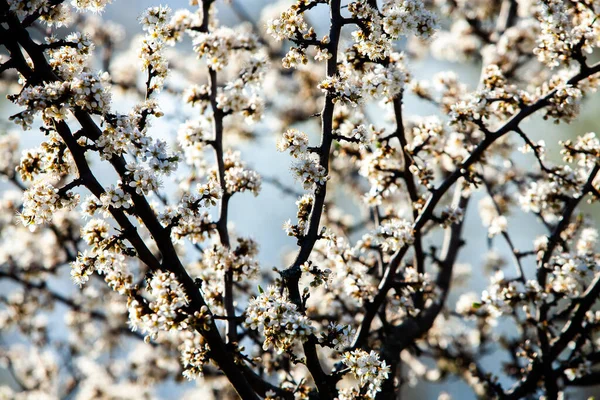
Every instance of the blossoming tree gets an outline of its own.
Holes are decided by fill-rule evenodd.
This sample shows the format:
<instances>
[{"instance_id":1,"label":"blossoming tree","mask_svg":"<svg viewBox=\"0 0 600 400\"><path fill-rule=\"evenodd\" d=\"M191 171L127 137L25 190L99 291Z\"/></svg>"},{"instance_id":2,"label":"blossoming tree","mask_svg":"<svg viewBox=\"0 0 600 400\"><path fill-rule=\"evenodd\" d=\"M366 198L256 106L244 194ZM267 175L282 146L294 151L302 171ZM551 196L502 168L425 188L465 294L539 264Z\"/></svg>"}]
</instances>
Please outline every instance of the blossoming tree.
<instances>
[{"instance_id":1,"label":"blossoming tree","mask_svg":"<svg viewBox=\"0 0 600 400\"><path fill-rule=\"evenodd\" d=\"M111 0L0 0L1 83L17 111L9 119L25 130L38 127L45 137L39 146L22 150L13 127L0 137L0 172L16 190L4 190L0 205L0 325L3 339L0 358L13 383L0 388L0 398L153 398L161 384L183 378L196 381L217 398L270 399L395 399L408 382L461 378L482 398L514 399L540 395L557 400L571 387L600 383L600 312L593 311L600 294L598 231L579 206L600 199L600 141L593 132L563 137L560 163L548 161L545 142L534 140L521 123L535 113L560 124L577 119L581 102L599 87L600 65L591 60L600 41L599 1L297 0L267 6L260 20L249 18L242 2L227 5L244 23L232 28L218 24L215 0L192 0L188 10L151 7L139 17L141 33L126 51L115 51L124 34L118 26L97 16ZM263 182L296 196L297 217L284 223L284 233L297 239L297 251L272 271L258 265L259 243L234 231L229 216L231 197L259 195ZM498 259L489 259L490 286L481 293L466 292L454 304L448 301L450 286L460 278L459 251L472 237L462 218L475 202L491 242L504 242L511 258L503 267ZM279 128L277 149L290 154L292 171L302 186L260 177L234 148L236 139L253 137L262 119ZM422 82L411 75L411 63L429 52L436 57L482 66L478 86L470 88L449 71ZM163 116L162 100L192 109L196 117L168 125L172 139L160 138L151 125ZM533 214L546 233L517 244L507 216L521 211ZM405 115L403 100L416 97L438 111L431 115ZM491 352L507 352L506 362L491 370L481 359ZM353 204L358 223L335 203L341 190ZM125 93L138 101L126 110L115 100ZM58 283L69 276L79 290L66 293ZM518 149L528 161L526 169L512 158ZM499 321L510 330L495 329Z\"/></svg>"}]
</instances>

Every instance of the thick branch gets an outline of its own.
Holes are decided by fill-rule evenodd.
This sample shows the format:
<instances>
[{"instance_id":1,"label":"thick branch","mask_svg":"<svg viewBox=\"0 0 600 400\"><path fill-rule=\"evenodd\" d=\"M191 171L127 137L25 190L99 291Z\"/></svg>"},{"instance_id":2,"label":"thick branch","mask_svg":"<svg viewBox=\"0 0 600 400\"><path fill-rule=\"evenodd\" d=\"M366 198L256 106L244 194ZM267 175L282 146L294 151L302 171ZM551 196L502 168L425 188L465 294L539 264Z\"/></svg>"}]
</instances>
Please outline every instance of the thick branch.
<instances>
[{"instance_id":1,"label":"thick branch","mask_svg":"<svg viewBox=\"0 0 600 400\"><path fill-rule=\"evenodd\" d=\"M301 274L300 266L307 261L318 238L320 222L326 195L327 183L316 185L313 206L309 221L309 226L306 235L302 238L299 252L292 266L285 270L282 274L291 299L303 312L304 308L299 289L299 281ZM316 339L312 337L303 344L306 360L306 364L313 378L322 399L331 399L335 397L335 387L331 388L327 376L321 367L316 348ZM333 123L334 103L332 93L327 93L324 106L321 115L321 143L318 150L320 164L328 173L329 167L329 160L333 135ZM337 60L338 46L343 22L340 12L340 0L330 0L330 33L329 52L332 56L327 62L326 73L328 77L336 76L337 72Z\"/></svg>"}]
</instances>

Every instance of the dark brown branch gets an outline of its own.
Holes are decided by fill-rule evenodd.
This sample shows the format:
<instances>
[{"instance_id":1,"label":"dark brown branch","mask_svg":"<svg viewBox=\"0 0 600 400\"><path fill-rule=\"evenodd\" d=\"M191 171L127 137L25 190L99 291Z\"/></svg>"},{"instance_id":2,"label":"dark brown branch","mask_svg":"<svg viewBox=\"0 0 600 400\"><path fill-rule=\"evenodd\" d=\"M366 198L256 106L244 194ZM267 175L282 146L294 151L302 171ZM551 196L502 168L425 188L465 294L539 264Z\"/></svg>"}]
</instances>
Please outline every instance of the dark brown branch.
<instances>
[{"instance_id":1,"label":"dark brown branch","mask_svg":"<svg viewBox=\"0 0 600 400\"><path fill-rule=\"evenodd\" d=\"M403 168L402 172L404 181L406 185L412 207L413 217L415 221L418 216L418 204L420 197L414 178L409 168L412 164L412 160L408 153L407 149L408 143L406 137L403 121L402 112L402 93L393 99L394 112L396 120L396 136L400 142L403 158ZM417 272L421 274L425 273L424 256L421 233L417 230L414 234L414 261ZM420 309L423 307L423 298L419 294L416 299L415 306Z\"/></svg>"},{"instance_id":2,"label":"dark brown branch","mask_svg":"<svg viewBox=\"0 0 600 400\"><path fill-rule=\"evenodd\" d=\"M299 281L301 274L300 266L307 261L319 236L319 228L325 200L327 183L320 185L316 185L313 208L310 216L307 234L302 238L300 249L293 264L281 273L290 296L290 300L296 304L300 310L305 311L299 288ZM316 348L316 340L313 336L303 344L306 360L306 364L316 384L321 399L333 399L336 395L335 387L329 384L329 380L320 363ZM326 93L324 108L321 113L321 142L319 148L319 163L327 173L329 170L329 160L333 135L333 123L334 101L332 93ZM330 0L330 41L328 45L329 53L333 56L327 61L326 72L328 77L337 75L337 68L338 46L343 22L340 12L340 0Z\"/></svg>"},{"instance_id":3,"label":"dark brown branch","mask_svg":"<svg viewBox=\"0 0 600 400\"><path fill-rule=\"evenodd\" d=\"M446 230L441 257L440 271L436 280L436 285L440 290L440 295L431 305L426 308L415 318L408 318L398 325L392 326L387 329L385 341L382 350L382 354L387 358L389 357L391 361L397 360L401 351L405 349L428 331L432 327L435 320L444 307L450 289L453 270L460 249L463 243L462 238L462 231L464 223L464 219L450 227L450 229ZM462 192L458 187L454 195L459 198L455 200L456 206L466 210L469 199L466 197L462 197ZM393 392L393 375L384 384L382 392L392 394Z\"/></svg>"},{"instance_id":4,"label":"dark brown branch","mask_svg":"<svg viewBox=\"0 0 600 400\"><path fill-rule=\"evenodd\" d=\"M548 105L555 94L556 89L531 105L523 108L507 122L496 131L488 133L485 137L475 148L466 160L447 178L443 182L439 187L435 189L416 220L413 227L414 232L420 231L434 216L434 210L441 199L460 177L464 175L475 162L479 161L486 150L497 140L506 134L517 129L524 119ZM386 291L390 289L390 284L394 279L395 272L408 249L408 246L404 246L394 254L382 279L378 289L378 293L372 302L368 304L367 310L359 328L352 347L361 347L367 338L370 325L377 311L388 293L379 294L382 290ZM597 63L587 71L578 73L567 82L570 85L574 85L594 74L600 72L600 63Z\"/></svg>"}]
</instances>

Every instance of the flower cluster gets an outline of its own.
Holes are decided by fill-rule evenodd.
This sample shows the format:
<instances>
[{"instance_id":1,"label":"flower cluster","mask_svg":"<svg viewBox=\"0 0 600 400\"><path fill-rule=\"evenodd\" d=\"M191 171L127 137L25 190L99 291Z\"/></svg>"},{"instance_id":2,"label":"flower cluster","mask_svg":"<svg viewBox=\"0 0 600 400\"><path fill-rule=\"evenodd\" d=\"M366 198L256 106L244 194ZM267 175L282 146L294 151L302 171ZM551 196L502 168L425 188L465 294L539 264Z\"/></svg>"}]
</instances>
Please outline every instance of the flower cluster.
<instances>
[{"instance_id":1,"label":"flower cluster","mask_svg":"<svg viewBox=\"0 0 600 400\"><path fill-rule=\"evenodd\" d=\"M114 155L119 156L128 150L133 152L137 151L137 146L134 144L139 141L142 136L141 132L136 126L134 118L127 116L117 116L109 122L96 142L96 146L101 150L101 157L105 159L109 159Z\"/></svg>"},{"instance_id":2,"label":"flower cluster","mask_svg":"<svg viewBox=\"0 0 600 400\"><path fill-rule=\"evenodd\" d=\"M257 93L255 85L251 85L244 79L241 78L229 83L219 90L217 97L217 107L227 114L236 113L240 113L245 117L247 121L252 122L259 120L261 118L264 106L260 97Z\"/></svg>"},{"instance_id":3,"label":"flower cluster","mask_svg":"<svg viewBox=\"0 0 600 400\"><path fill-rule=\"evenodd\" d=\"M183 369L183 376L190 380L194 380L199 377L203 377L204 366L208 360L208 353L210 349L199 333L195 332L186 331L184 341L179 347L181 354L180 358ZM201 310L201 312L206 312L206 310Z\"/></svg>"},{"instance_id":4,"label":"flower cluster","mask_svg":"<svg viewBox=\"0 0 600 400\"><path fill-rule=\"evenodd\" d=\"M600 156L599 149L600 151L600 139L597 138L595 132L589 132L582 136L578 136L576 141L574 144L570 139L559 143L563 146L561 153L565 162L572 163L576 161L579 166L584 167L592 167L597 163Z\"/></svg>"},{"instance_id":5,"label":"flower cluster","mask_svg":"<svg viewBox=\"0 0 600 400\"><path fill-rule=\"evenodd\" d=\"M164 211L159 214L159 219L164 226L171 230L171 237L174 241L179 242L186 238L190 239L195 244L204 241L214 233L215 227L212 221L208 210L202 210L203 207L206 208L216 205L217 201L222 198L222 190L216 181L211 179L205 184L198 186L197 190L198 194L190 193L185 193L177 207L166 207Z\"/></svg>"},{"instance_id":6,"label":"flower cluster","mask_svg":"<svg viewBox=\"0 0 600 400\"><path fill-rule=\"evenodd\" d=\"M296 5L282 12L277 18L269 20L267 23L267 33L271 34L277 40L293 39L300 36L308 30L308 26L299 7Z\"/></svg>"},{"instance_id":7,"label":"flower cluster","mask_svg":"<svg viewBox=\"0 0 600 400\"><path fill-rule=\"evenodd\" d=\"M481 303L493 318L500 317L519 305L523 306L530 300L538 301L547 297L547 294L537 281L529 280L524 283L513 280L506 279L502 271L497 271L491 279L491 282L487 289L482 292L481 299Z\"/></svg>"},{"instance_id":8,"label":"flower cluster","mask_svg":"<svg viewBox=\"0 0 600 400\"><path fill-rule=\"evenodd\" d=\"M381 248L385 252L395 252L405 246L412 244L414 239L412 224L408 221L399 219L392 219L383 223L373 232L363 237L363 241L368 241Z\"/></svg>"},{"instance_id":9,"label":"flower cluster","mask_svg":"<svg viewBox=\"0 0 600 400\"><path fill-rule=\"evenodd\" d=\"M548 109L544 118L553 118L556 122L561 121L570 122L579 114L580 108L580 104L583 93L579 88L575 88L568 84L560 84L554 90L554 94L550 100L551 105Z\"/></svg>"},{"instance_id":10,"label":"flower cluster","mask_svg":"<svg viewBox=\"0 0 600 400\"><path fill-rule=\"evenodd\" d=\"M369 179L370 186L370 190L365 197L365 201L369 204L377 205L382 203L385 198L389 198L399 187L399 183L395 175L392 171L401 167L398 151L392 147L383 145L363 157L359 173Z\"/></svg>"},{"instance_id":11,"label":"flower cluster","mask_svg":"<svg viewBox=\"0 0 600 400\"><path fill-rule=\"evenodd\" d=\"M317 287L324 284L328 286L331 276L331 270L327 269L323 270L314 265L310 262L305 262L307 263L302 264L300 268L303 273L307 273L312 275L313 279L309 285L313 287Z\"/></svg>"},{"instance_id":12,"label":"flower cluster","mask_svg":"<svg viewBox=\"0 0 600 400\"><path fill-rule=\"evenodd\" d=\"M131 163L126 166L127 170L128 186L134 190L138 195L147 194L158 189L160 185L158 178L151 170L142 165L134 163Z\"/></svg>"},{"instance_id":13,"label":"flower cluster","mask_svg":"<svg viewBox=\"0 0 600 400\"><path fill-rule=\"evenodd\" d=\"M87 68L95 46L90 35L75 32L65 37L64 41L70 45L54 48L50 47L46 51L48 55L50 65L59 75L63 80L71 80ZM58 39L54 37L46 38L47 45L51 46L60 43Z\"/></svg>"},{"instance_id":14,"label":"flower cluster","mask_svg":"<svg viewBox=\"0 0 600 400\"><path fill-rule=\"evenodd\" d=\"M315 328L311 324L307 317L301 314L298 310L296 305L290 302L286 296L281 294L281 290L274 286L270 286L257 297L251 299L246 310L245 325L254 330L258 329L265 338L263 345L263 349L267 350L272 346L280 353L292 351L295 340L305 341L315 332Z\"/></svg>"},{"instance_id":15,"label":"flower cluster","mask_svg":"<svg viewBox=\"0 0 600 400\"><path fill-rule=\"evenodd\" d=\"M160 331L179 330L184 329L187 325L180 317L180 309L184 307L188 304L188 298L182 286L177 279L174 273L160 272L153 275L148 284L147 290L150 299L147 305L147 311L143 308L138 300L131 300L129 307L129 319L131 324L134 329L141 329L146 336L147 340L152 339L156 339Z\"/></svg>"},{"instance_id":16,"label":"flower cluster","mask_svg":"<svg viewBox=\"0 0 600 400\"><path fill-rule=\"evenodd\" d=\"M112 2L112 0L72 0L72 5L79 11L84 11L101 12L106 6Z\"/></svg>"},{"instance_id":17,"label":"flower cluster","mask_svg":"<svg viewBox=\"0 0 600 400\"><path fill-rule=\"evenodd\" d=\"M105 240L102 248L97 248L90 252L86 251L79 253L75 261L71 262L71 278L73 282L81 287L89 281L91 275L96 272L103 277L109 287L120 294L129 294L132 288L133 282L133 276L128 270L125 261L125 256L121 253L122 249L117 246L107 248L109 243Z\"/></svg>"},{"instance_id":18,"label":"flower cluster","mask_svg":"<svg viewBox=\"0 0 600 400\"><path fill-rule=\"evenodd\" d=\"M350 247L349 243L342 238L336 238L335 243L327 249L327 263L319 262L323 267L328 266L332 271L332 276L329 282L329 289L338 296L347 298L350 303L360 305L367 301L371 301L376 292L376 283L372 276L368 274L369 268L369 262L374 261L366 254L362 255L363 244L359 241L355 247ZM367 240L364 247L368 247L369 242Z\"/></svg>"},{"instance_id":19,"label":"flower cluster","mask_svg":"<svg viewBox=\"0 0 600 400\"><path fill-rule=\"evenodd\" d=\"M320 342L324 345L328 345L332 347L337 351L342 351L351 345L355 332L351 325L344 325L331 322L327 325L326 330L327 331L321 332Z\"/></svg>"},{"instance_id":20,"label":"flower cluster","mask_svg":"<svg viewBox=\"0 0 600 400\"><path fill-rule=\"evenodd\" d=\"M259 270L259 265L255 258L258 252L257 243L250 239L237 238L238 244L233 250L220 245L216 245L203 251L203 262L205 270L216 274L217 277L224 275L226 271L232 271L234 281L241 282L257 278Z\"/></svg>"},{"instance_id":21,"label":"flower cluster","mask_svg":"<svg viewBox=\"0 0 600 400\"><path fill-rule=\"evenodd\" d=\"M256 37L250 33L225 27L221 27L216 30L209 33L200 33L194 36L194 50L198 55L199 58L205 58L211 69L219 71L225 67L228 63L229 57L236 51L252 51L256 49L258 45Z\"/></svg>"},{"instance_id":22,"label":"flower cluster","mask_svg":"<svg viewBox=\"0 0 600 400\"><path fill-rule=\"evenodd\" d=\"M541 24L541 33L538 39L538 46L533 51L540 61L553 68L569 61L576 49L590 51L597 40L597 30L593 27L596 14L585 6L578 7L576 18L563 2L555 0L546 0L541 2L538 17Z\"/></svg>"},{"instance_id":23,"label":"flower cluster","mask_svg":"<svg viewBox=\"0 0 600 400\"><path fill-rule=\"evenodd\" d=\"M225 189L228 194L232 194L238 192L251 191L256 197L259 193L261 188L261 179L259 174L255 171L246 168L245 163L241 161L240 152L228 150L224 155L224 169ZM217 174L217 170L213 170L213 175Z\"/></svg>"},{"instance_id":24,"label":"flower cluster","mask_svg":"<svg viewBox=\"0 0 600 400\"><path fill-rule=\"evenodd\" d=\"M294 129L289 129L284 133L282 138L277 142L277 149L282 152L288 150L293 157L298 160L293 164L292 169L293 173L302 183L304 188L308 190L312 188L314 184L319 185L323 185L329 179L325 168L320 164L318 155L312 152L308 151L308 137L304 133Z\"/></svg>"},{"instance_id":25,"label":"flower cluster","mask_svg":"<svg viewBox=\"0 0 600 400\"><path fill-rule=\"evenodd\" d=\"M540 213L547 216L551 220L555 218L556 213L561 211L561 203L560 199L564 196L574 196L574 190L573 186L565 183L569 180L576 179L575 172L565 165L562 169L557 171L556 175L553 175L547 179L531 182L519 198L519 202L522 209L527 212Z\"/></svg>"},{"instance_id":26,"label":"flower cluster","mask_svg":"<svg viewBox=\"0 0 600 400\"><path fill-rule=\"evenodd\" d=\"M393 1L388 1L384 2L382 10L384 31L392 38L396 39L401 35L414 34L425 39L430 38L438 27L437 19L434 14L427 10L421 0L405 0L400 3Z\"/></svg>"},{"instance_id":27,"label":"flower cluster","mask_svg":"<svg viewBox=\"0 0 600 400\"><path fill-rule=\"evenodd\" d=\"M204 161L203 153L205 148L205 142L212 134L212 128L206 119L197 119L195 120L189 120L180 126L178 133L178 144L182 147L186 164L194 166L198 168L202 166Z\"/></svg>"},{"instance_id":28,"label":"flower cluster","mask_svg":"<svg viewBox=\"0 0 600 400\"><path fill-rule=\"evenodd\" d=\"M64 120L68 117L68 112L75 108L85 110L95 114L104 114L109 111L111 96L109 89L109 77L107 73L83 72L68 81L55 81L36 86L25 87L18 95L9 95L10 100L26 109L12 116L11 119L25 129L30 129L36 114L41 113L44 120L49 121L55 120L59 121Z\"/></svg>"},{"instance_id":29,"label":"flower cluster","mask_svg":"<svg viewBox=\"0 0 600 400\"><path fill-rule=\"evenodd\" d=\"M168 25L169 15L171 11L168 7L159 6L150 8L146 10L140 19L144 29L147 33L141 40L139 51L139 57L142 61L141 69L148 72L147 88L148 94L152 94L161 90L168 73L168 63L163 53L165 44L169 42L170 34L170 30Z\"/></svg>"},{"instance_id":30,"label":"flower cluster","mask_svg":"<svg viewBox=\"0 0 600 400\"><path fill-rule=\"evenodd\" d=\"M281 139L277 143L277 150L283 152L288 150L293 157L297 158L301 157L305 154L308 149L309 140L306 134L295 129L288 129L283 135Z\"/></svg>"},{"instance_id":31,"label":"flower cluster","mask_svg":"<svg viewBox=\"0 0 600 400\"><path fill-rule=\"evenodd\" d=\"M343 360L344 364L349 367L354 376L358 379L361 390L360 393L364 387L368 399L374 399L376 395L381 389L381 385L388 376L390 369L386 362L379 359L379 355L374 351L368 352L359 349L353 351L344 353Z\"/></svg>"},{"instance_id":32,"label":"flower cluster","mask_svg":"<svg viewBox=\"0 0 600 400\"><path fill-rule=\"evenodd\" d=\"M319 159L317 155L313 153L309 153L293 164L292 169L295 176L302 182L304 189L309 190L315 185L323 185L327 182L328 178L326 169L319 163Z\"/></svg>"},{"instance_id":33,"label":"flower cluster","mask_svg":"<svg viewBox=\"0 0 600 400\"><path fill-rule=\"evenodd\" d=\"M26 226L31 230L35 230L36 226L51 221L54 213L61 209L71 209L77 206L80 196L70 192L66 193L62 193L50 183L43 181L38 181L33 183L31 187L26 190L23 195L23 208L19 216L21 223Z\"/></svg>"},{"instance_id":34,"label":"flower cluster","mask_svg":"<svg viewBox=\"0 0 600 400\"><path fill-rule=\"evenodd\" d=\"M118 208L122 208L127 209L131 207L131 195L124 190L121 182L118 182L116 187L112 185L101 195L100 200L104 208L108 209L109 207Z\"/></svg>"}]
</instances>

